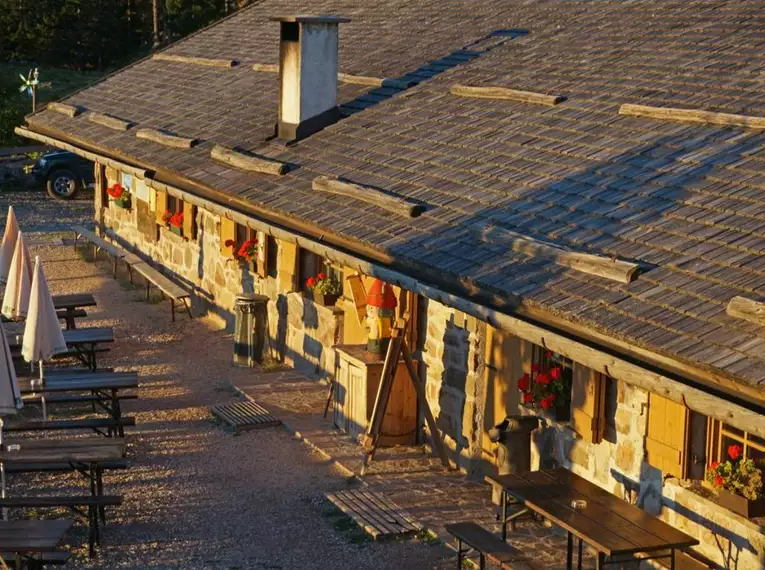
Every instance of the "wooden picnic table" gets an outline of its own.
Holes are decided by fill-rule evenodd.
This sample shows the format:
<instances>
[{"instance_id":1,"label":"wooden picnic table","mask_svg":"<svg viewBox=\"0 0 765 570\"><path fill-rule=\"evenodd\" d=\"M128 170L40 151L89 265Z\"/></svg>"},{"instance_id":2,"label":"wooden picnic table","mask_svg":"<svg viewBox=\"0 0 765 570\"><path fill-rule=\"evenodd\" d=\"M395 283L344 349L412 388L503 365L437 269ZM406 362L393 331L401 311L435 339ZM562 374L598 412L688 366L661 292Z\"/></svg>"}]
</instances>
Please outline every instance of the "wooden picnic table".
<instances>
[{"instance_id":1,"label":"wooden picnic table","mask_svg":"<svg viewBox=\"0 0 765 570\"><path fill-rule=\"evenodd\" d=\"M89 293L80 293L78 294L54 295L53 298L55 308L60 311L63 311L67 329L76 329L76 324L75 319L77 315L77 311L84 308L98 306L94 296Z\"/></svg>"},{"instance_id":2,"label":"wooden picnic table","mask_svg":"<svg viewBox=\"0 0 765 570\"><path fill-rule=\"evenodd\" d=\"M596 566L598 570L609 564L617 564L631 560L634 554L645 555L643 559L669 558L671 570L675 569L675 551L697 545L699 541L640 509L620 499L567 469L555 469L486 477L488 481L502 487L502 537L507 538L507 521L516 517L518 513L508 516L508 496L532 511L536 512L567 531L568 535L567 566L569 570L573 568L573 537L579 538L578 564L581 569L582 543L586 542L597 550Z\"/></svg>"},{"instance_id":3,"label":"wooden picnic table","mask_svg":"<svg viewBox=\"0 0 765 570\"><path fill-rule=\"evenodd\" d=\"M65 536L73 524L72 520L12 520L10 521L0 521L0 551L14 553L16 557L16 568L21 568L22 556L28 556L53 551L58 548L63 541Z\"/></svg>"},{"instance_id":4,"label":"wooden picnic table","mask_svg":"<svg viewBox=\"0 0 765 570\"><path fill-rule=\"evenodd\" d=\"M114 343L114 335L112 327L89 327L87 328L67 330L62 331L66 345L72 350L72 356L76 356L82 363L92 370L96 370L97 365L96 358L98 345L106 343ZM6 329L9 347L12 352L19 350L23 341L23 332L19 333L12 330Z\"/></svg>"}]
</instances>

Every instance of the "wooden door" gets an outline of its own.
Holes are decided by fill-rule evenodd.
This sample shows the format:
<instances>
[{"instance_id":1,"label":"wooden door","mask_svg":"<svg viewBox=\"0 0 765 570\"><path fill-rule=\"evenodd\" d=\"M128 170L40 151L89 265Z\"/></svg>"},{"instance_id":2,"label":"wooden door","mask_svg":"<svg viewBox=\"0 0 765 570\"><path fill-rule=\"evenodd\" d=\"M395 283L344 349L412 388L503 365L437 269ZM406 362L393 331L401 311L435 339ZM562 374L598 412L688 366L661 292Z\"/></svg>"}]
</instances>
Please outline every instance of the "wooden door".
<instances>
[{"instance_id":1,"label":"wooden door","mask_svg":"<svg viewBox=\"0 0 765 570\"><path fill-rule=\"evenodd\" d=\"M524 372L529 372L525 369L524 360L530 366L530 349L531 345L508 333L488 326L485 357L485 369L486 395L484 415L484 427L482 437L482 453L484 460L493 465L495 450L495 444L491 442L488 436L488 430L503 420L506 416L517 413L519 402L519 393L517 389L517 381Z\"/></svg>"}]
</instances>

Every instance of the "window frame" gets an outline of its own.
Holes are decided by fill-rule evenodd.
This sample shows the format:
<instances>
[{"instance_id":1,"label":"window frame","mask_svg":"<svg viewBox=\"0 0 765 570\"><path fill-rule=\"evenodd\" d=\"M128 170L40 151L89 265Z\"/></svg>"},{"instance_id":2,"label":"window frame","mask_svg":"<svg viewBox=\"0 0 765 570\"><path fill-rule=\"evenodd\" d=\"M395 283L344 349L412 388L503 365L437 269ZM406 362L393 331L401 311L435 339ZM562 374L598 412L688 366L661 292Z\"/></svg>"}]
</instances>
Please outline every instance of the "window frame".
<instances>
[{"instance_id":1,"label":"window frame","mask_svg":"<svg viewBox=\"0 0 765 570\"><path fill-rule=\"evenodd\" d=\"M707 442L706 449L707 465L715 461L723 462L728 460L727 451L727 446L722 445L724 438L730 439L742 446L742 458L750 458L750 451L752 448L764 454L765 454L765 444L761 444L751 440L750 437L757 437L744 430L740 430L744 435L740 435L726 428L730 427L722 421L711 417L707 417Z\"/></svg>"}]
</instances>

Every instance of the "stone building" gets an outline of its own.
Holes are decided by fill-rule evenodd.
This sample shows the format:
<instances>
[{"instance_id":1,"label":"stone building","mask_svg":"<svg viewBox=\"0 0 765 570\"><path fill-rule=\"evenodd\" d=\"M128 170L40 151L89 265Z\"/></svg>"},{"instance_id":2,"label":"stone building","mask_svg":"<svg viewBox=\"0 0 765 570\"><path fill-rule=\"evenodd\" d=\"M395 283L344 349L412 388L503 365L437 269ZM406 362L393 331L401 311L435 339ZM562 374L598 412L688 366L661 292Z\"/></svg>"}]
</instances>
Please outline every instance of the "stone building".
<instances>
[{"instance_id":1,"label":"stone building","mask_svg":"<svg viewBox=\"0 0 765 570\"><path fill-rule=\"evenodd\" d=\"M96 162L95 218L97 229L194 290L194 311L211 311L230 321L236 294L253 291L268 294L271 340L288 363L319 378L333 375L334 345L364 342L346 277L357 273L395 284L401 312L408 312L428 400L457 465L474 476L494 470L494 450L486 430L510 413L542 414L541 428L534 433L534 466L563 465L701 540L695 554L717 568L761 568L765 560L765 519L747 519L723 506L703 481L708 464L725 459L729 445L740 445L744 456L760 461L765 455L765 337L760 300L765 281L765 102L761 34L765 21L760 1L502 2L483 0L436 3L419 0L284 2L264 0L30 117L20 134L82 155ZM554 368L566 381L556 414L522 405L518 380ZM337 305L326 307L305 296L304 281L324 270L347 284ZM256 263L238 262L231 246L255 236L260 244ZM382 195L425 207L416 218L380 205ZM338 197L315 179L341 177L357 194ZM117 183L131 194L130 208L120 208L105 190ZM164 212L184 212L181 228L167 226ZM308 11L348 17L281 17Z\"/></svg>"}]
</instances>

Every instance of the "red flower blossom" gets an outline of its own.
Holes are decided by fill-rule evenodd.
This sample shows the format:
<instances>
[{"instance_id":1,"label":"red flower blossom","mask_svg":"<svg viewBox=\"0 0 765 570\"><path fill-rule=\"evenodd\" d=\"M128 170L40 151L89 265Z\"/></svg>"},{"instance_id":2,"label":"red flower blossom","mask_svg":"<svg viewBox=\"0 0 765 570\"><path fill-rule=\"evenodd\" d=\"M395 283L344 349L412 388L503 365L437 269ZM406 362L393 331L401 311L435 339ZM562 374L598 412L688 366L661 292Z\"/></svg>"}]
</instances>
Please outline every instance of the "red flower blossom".
<instances>
[{"instance_id":1,"label":"red flower blossom","mask_svg":"<svg viewBox=\"0 0 765 570\"><path fill-rule=\"evenodd\" d=\"M713 471L717 469L719 467L720 463L719 461L713 461L709 466L709 468L708 469Z\"/></svg>"},{"instance_id":2,"label":"red flower blossom","mask_svg":"<svg viewBox=\"0 0 765 570\"><path fill-rule=\"evenodd\" d=\"M539 364L535 363L531 365L531 372L533 373L537 373L540 371L540 367Z\"/></svg>"},{"instance_id":3,"label":"red flower blossom","mask_svg":"<svg viewBox=\"0 0 765 570\"><path fill-rule=\"evenodd\" d=\"M532 394L528 392L527 392L523 394L523 403L527 404L531 404L534 402L534 398Z\"/></svg>"},{"instance_id":4,"label":"red flower blossom","mask_svg":"<svg viewBox=\"0 0 765 570\"><path fill-rule=\"evenodd\" d=\"M550 359L553 357L553 352L548 350L548 351L545 352L545 358Z\"/></svg>"},{"instance_id":5,"label":"red flower blossom","mask_svg":"<svg viewBox=\"0 0 765 570\"><path fill-rule=\"evenodd\" d=\"M717 487L721 487L724 485L725 481L723 477L721 475L717 474L714 478L714 486Z\"/></svg>"},{"instance_id":6,"label":"red flower blossom","mask_svg":"<svg viewBox=\"0 0 765 570\"><path fill-rule=\"evenodd\" d=\"M183 212L180 211L175 213L169 218L169 223L174 226L180 228L183 226Z\"/></svg>"},{"instance_id":7,"label":"red flower blossom","mask_svg":"<svg viewBox=\"0 0 765 570\"><path fill-rule=\"evenodd\" d=\"M306 282L306 286L309 288L311 288L315 286L316 282L316 278L314 277L310 277Z\"/></svg>"},{"instance_id":8,"label":"red flower blossom","mask_svg":"<svg viewBox=\"0 0 765 570\"><path fill-rule=\"evenodd\" d=\"M735 461L741 457L742 451L742 447L739 445L730 445L728 448L728 454L730 458Z\"/></svg>"},{"instance_id":9,"label":"red flower blossom","mask_svg":"<svg viewBox=\"0 0 765 570\"><path fill-rule=\"evenodd\" d=\"M542 399L540 403L542 408L544 409L548 409L552 408L555 400L555 394L551 394L546 397Z\"/></svg>"},{"instance_id":10,"label":"red flower blossom","mask_svg":"<svg viewBox=\"0 0 765 570\"><path fill-rule=\"evenodd\" d=\"M517 385L518 389L526 393L529 389L530 383L530 378L528 374L525 374L518 380Z\"/></svg>"},{"instance_id":11,"label":"red flower blossom","mask_svg":"<svg viewBox=\"0 0 765 570\"><path fill-rule=\"evenodd\" d=\"M120 198L124 192L124 188L118 183L115 184L108 188L107 189L107 193L112 197L116 199Z\"/></svg>"},{"instance_id":12,"label":"red flower blossom","mask_svg":"<svg viewBox=\"0 0 765 570\"><path fill-rule=\"evenodd\" d=\"M321 272L315 277L320 281L326 279L326 274L322 272Z\"/></svg>"},{"instance_id":13,"label":"red flower blossom","mask_svg":"<svg viewBox=\"0 0 765 570\"><path fill-rule=\"evenodd\" d=\"M553 380L560 380L562 377L562 369L559 367L555 367L550 370L550 375Z\"/></svg>"},{"instance_id":14,"label":"red flower blossom","mask_svg":"<svg viewBox=\"0 0 765 570\"><path fill-rule=\"evenodd\" d=\"M541 373L536 376L535 383L543 385L548 385L551 381L551 376L545 373Z\"/></svg>"}]
</instances>

